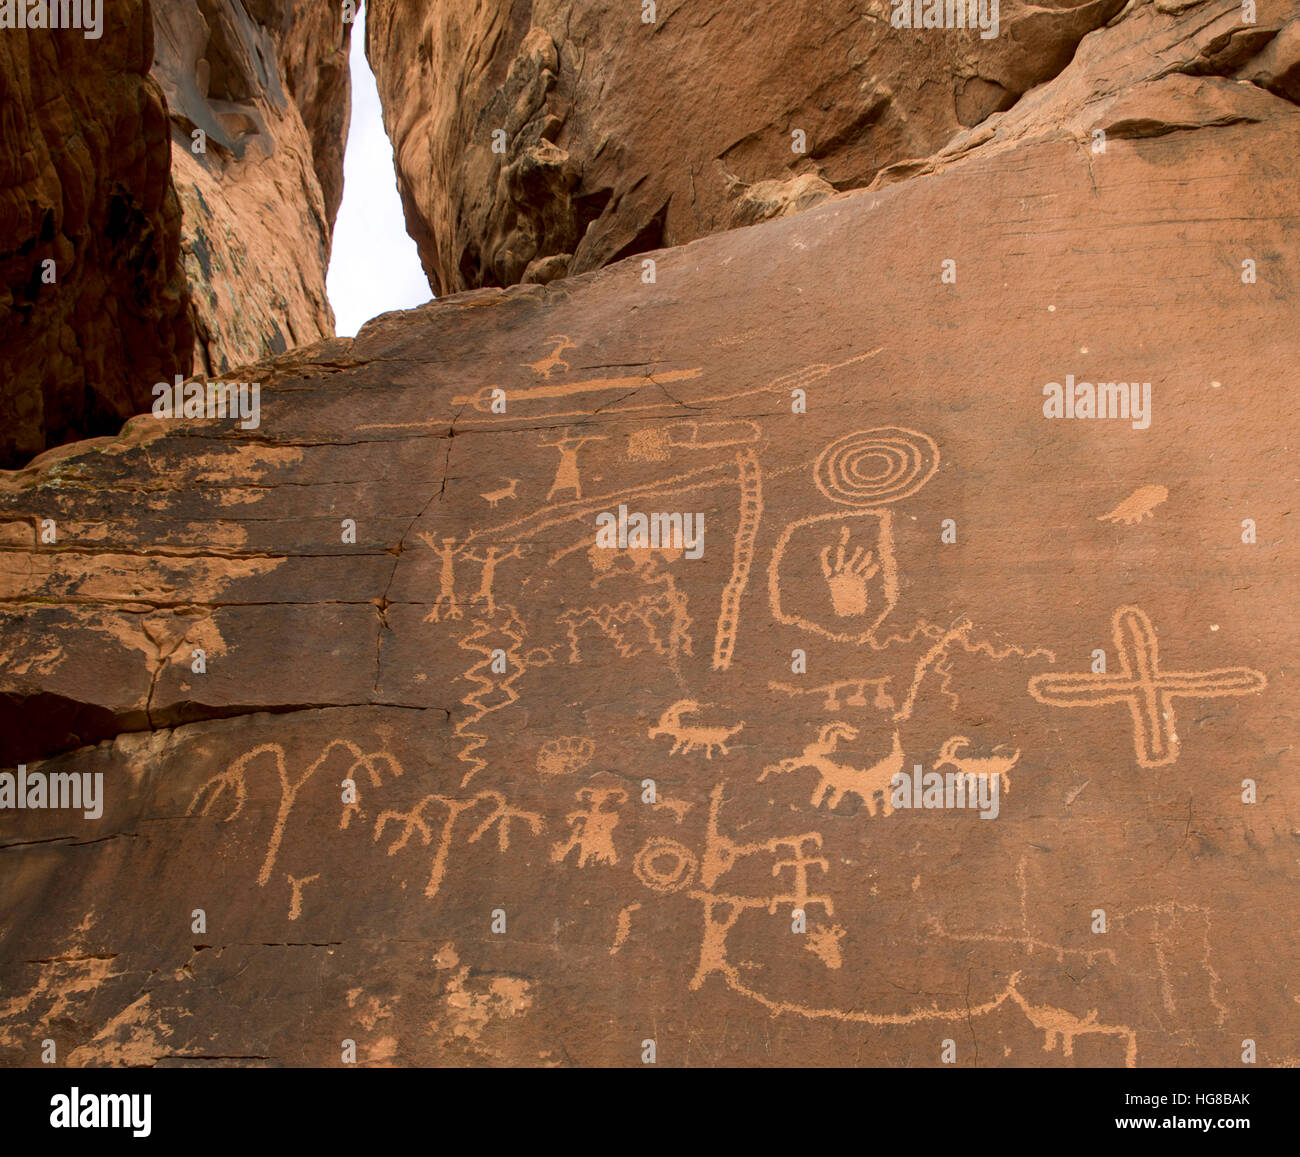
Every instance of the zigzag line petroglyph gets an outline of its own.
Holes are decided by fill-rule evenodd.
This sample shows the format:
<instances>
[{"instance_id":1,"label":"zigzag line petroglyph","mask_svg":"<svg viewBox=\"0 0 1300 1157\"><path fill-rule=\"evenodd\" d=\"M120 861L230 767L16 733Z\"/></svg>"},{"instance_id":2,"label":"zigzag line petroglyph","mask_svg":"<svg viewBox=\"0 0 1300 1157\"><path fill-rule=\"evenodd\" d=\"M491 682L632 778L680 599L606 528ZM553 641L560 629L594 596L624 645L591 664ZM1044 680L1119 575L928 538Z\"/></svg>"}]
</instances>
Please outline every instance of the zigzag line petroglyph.
<instances>
[{"instance_id":1,"label":"zigzag line petroglyph","mask_svg":"<svg viewBox=\"0 0 1300 1157\"><path fill-rule=\"evenodd\" d=\"M481 657L461 676L477 687L459 701L471 713L456 723L452 733L466 743L457 754L458 759L471 765L461 781L461 787L467 786L472 778L487 766L487 762L474 754L489 742L489 737L472 729L488 715L511 705L520 698L514 686L530 667L523 649L527 629L512 607L502 603L493 616L496 623L483 619L475 619L471 632L458 641L458 648L477 653ZM505 673L491 672L494 653L498 648L506 654Z\"/></svg>"}]
</instances>

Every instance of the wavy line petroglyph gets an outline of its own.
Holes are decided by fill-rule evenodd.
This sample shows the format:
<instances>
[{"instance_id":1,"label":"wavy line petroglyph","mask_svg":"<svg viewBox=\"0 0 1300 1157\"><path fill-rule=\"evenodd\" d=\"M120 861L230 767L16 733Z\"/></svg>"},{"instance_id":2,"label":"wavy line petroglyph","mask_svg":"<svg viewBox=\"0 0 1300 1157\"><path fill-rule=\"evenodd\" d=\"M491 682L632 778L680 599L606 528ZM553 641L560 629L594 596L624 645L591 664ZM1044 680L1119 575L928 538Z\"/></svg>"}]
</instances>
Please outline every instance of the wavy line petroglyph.
<instances>
[{"instance_id":1,"label":"wavy line petroglyph","mask_svg":"<svg viewBox=\"0 0 1300 1157\"><path fill-rule=\"evenodd\" d=\"M1238 696L1260 692L1268 685L1264 673L1243 667L1190 671L1164 671L1160 668L1156 632L1147 614L1138 607L1122 606L1112 616L1113 639L1121 670L1113 673L1042 674L1029 680L1029 692L1038 702L1067 709L1124 704L1131 714L1135 755L1139 765L1148 769L1171 764L1178 759L1180 744L1176 729L1175 699Z\"/></svg>"}]
</instances>

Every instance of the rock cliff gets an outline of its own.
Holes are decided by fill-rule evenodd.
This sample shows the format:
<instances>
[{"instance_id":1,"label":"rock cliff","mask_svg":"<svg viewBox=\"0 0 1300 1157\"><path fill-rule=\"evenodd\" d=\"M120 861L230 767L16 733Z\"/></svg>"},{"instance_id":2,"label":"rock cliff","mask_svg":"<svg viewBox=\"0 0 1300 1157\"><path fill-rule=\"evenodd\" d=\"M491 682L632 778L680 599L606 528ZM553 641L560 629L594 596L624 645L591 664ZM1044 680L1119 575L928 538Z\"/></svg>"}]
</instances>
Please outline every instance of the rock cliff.
<instances>
[{"instance_id":1,"label":"rock cliff","mask_svg":"<svg viewBox=\"0 0 1300 1157\"><path fill-rule=\"evenodd\" d=\"M79 788L77 806L0 811L0 1064L35 1065L48 1038L69 1065L342 1064L350 1040L362 1065L640 1065L653 1041L656 1064L936 1065L950 1045L957 1066L1235 1066L1249 1037L1263 1066L1300 1064L1300 1019L1291 972L1297 949L1295 602L1296 420L1283 388L1300 352L1295 315L1296 10L1261 6L1254 26L1224 1L1132 6L1083 38L1052 79L936 150L873 167L872 185L786 215L543 284L472 290L238 371L263 390L256 429L227 418L133 419L119 435L54 450L0 482L0 739L10 792Z\"/></svg>"},{"instance_id":2,"label":"rock cliff","mask_svg":"<svg viewBox=\"0 0 1300 1157\"><path fill-rule=\"evenodd\" d=\"M188 373L193 339L181 253L181 212L170 182L167 116L160 88L150 74L153 40L147 5L128 0L107 7L100 37L92 40L77 30L0 30L0 94L5 127L0 137L0 466L20 466L46 447L84 435L114 433L128 417L148 407L152 383L177 371Z\"/></svg>"},{"instance_id":3,"label":"rock cliff","mask_svg":"<svg viewBox=\"0 0 1300 1157\"><path fill-rule=\"evenodd\" d=\"M157 41L154 69L166 94L172 126L174 183L184 210L185 265L193 299L196 340L195 369L215 377L239 365L333 336L334 318L325 291L332 231L342 192L342 161L347 132L350 92L347 53L351 30L337 4L305 5L286 0L200 0L195 4L159 4L154 7Z\"/></svg>"}]
</instances>

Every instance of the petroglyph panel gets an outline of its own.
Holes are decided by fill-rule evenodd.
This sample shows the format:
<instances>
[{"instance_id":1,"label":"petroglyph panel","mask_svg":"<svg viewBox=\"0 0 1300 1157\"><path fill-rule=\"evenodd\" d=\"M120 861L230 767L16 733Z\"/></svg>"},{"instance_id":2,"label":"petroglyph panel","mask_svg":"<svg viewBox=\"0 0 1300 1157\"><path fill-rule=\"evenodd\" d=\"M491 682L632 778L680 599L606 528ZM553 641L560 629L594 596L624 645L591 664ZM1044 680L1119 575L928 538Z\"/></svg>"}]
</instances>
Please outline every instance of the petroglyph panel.
<instances>
[{"instance_id":1,"label":"petroglyph panel","mask_svg":"<svg viewBox=\"0 0 1300 1157\"><path fill-rule=\"evenodd\" d=\"M51 545L10 534L0 584L8 768L104 776L105 814L92 823L52 809L4 812L0 829L0 1064L39 1064L35 1042L52 1033L75 1065L223 1055L331 1065L348 1037L363 1064L633 1065L650 1037L663 1064L934 1065L951 1037L961 1066L1237 1064L1241 1038L1256 1038L1264 1064L1300 1055L1296 954L1295 557L1288 543L1297 431L1269 367L1297 360L1286 302L1260 294L1230 325L1156 258L1203 271L1223 264L1224 204L1242 164L1277 152L1255 124L1229 125L1234 155L1192 184L1154 180L1186 132L1118 142L1090 184L1073 140L1025 143L1015 168L985 159L657 256L657 282L640 283L636 260L566 284L455 297L266 370L258 441L198 420L160 431L139 421L112 443L67 452L3 483L0 522L33 529L43 516L99 528ZM1150 427L1046 420L1040 391L1081 348L1153 383ZM996 231L957 254L962 272L934 325L938 263L965 233L916 233L917 215ZM1104 199L1118 187L1150 189L1158 221L1113 230ZM1294 183L1278 182L1252 209L1252 221L1293 219ZM1026 255L1021 233L1051 205L1048 250ZM627 541L599 540L604 515Z\"/></svg>"}]
</instances>

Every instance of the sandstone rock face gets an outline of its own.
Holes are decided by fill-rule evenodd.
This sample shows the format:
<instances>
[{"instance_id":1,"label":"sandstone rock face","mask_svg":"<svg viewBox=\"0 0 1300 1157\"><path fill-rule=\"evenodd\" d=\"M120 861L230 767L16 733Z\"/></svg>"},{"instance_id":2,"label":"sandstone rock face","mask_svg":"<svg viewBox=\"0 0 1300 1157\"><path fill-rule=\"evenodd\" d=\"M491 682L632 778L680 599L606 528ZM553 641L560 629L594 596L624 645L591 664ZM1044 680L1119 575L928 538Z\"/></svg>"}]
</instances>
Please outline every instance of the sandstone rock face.
<instances>
[{"instance_id":1,"label":"sandstone rock face","mask_svg":"<svg viewBox=\"0 0 1300 1157\"><path fill-rule=\"evenodd\" d=\"M197 368L216 376L229 368L333 336L334 321L325 290L332 230L342 193L342 160L347 130L350 94L347 55L351 26L343 22L341 5L293 3L289 0L201 0L196 4L155 4L157 43L154 70L166 92L173 130L173 176L184 211L184 260L193 296ZM205 134L206 151L195 152L194 131Z\"/></svg>"},{"instance_id":2,"label":"sandstone rock face","mask_svg":"<svg viewBox=\"0 0 1300 1157\"><path fill-rule=\"evenodd\" d=\"M47 1037L68 1064L337 1063L346 1038L363 1064L640 1064L649 1038L659 1064L933 1065L951 1038L959 1065L1237 1065L1247 1036L1265 1065L1300 1063L1297 943L1295 616L1296 415L1282 387L1300 352L1294 321L1297 191L1286 166L1300 145L1290 12L1267 12L1243 35L1226 0L1174 12L1141 7L1084 39L1073 62L1027 104L938 156L881 174L877 188L657 254L653 284L633 260L565 281L459 294L248 371L263 382L262 425L136 418L119 436L49 452L0 489L3 768L10 777L102 776L101 810L0 810L0 1064L36 1065ZM637 514L689 515L702 540L602 545L603 515L636 529ZM890 787L917 769L977 794L975 809Z\"/></svg>"},{"instance_id":3,"label":"sandstone rock face","mask_svg":"<svg viewBox=\"0 0 1300 1157\"><path fill-rule=\"evenodd\" d=\"M87 39L80 30L6 30L0 33L0 96L5 118L0 140L0 455L2 466L19 466L47 446L89 435L110 433L149 404L152 382L189 369L193 339L180 248L180 211L170 185L167 119L161 92L151 77L152 33L146 7L138 0L105 6L102 37Z\"/></svg>"},{"instance_id":4,"label":"sandstone rock face","mask_svg":"<svg viewBox=\"0 0 1300 1157\"><path fill-rule=\"evenodd\" d=\"M505 0L484 4L370 0L366 49L378 81L410 230L438 293L536 280L595 269L615 259L782 213L791 198L764 197L764 185L801 180L805 206L808 181L842 190L865 186L886 164L934 152L963 126L972 126L1062 69L1080 38L1121 10L1124 0L1046 6L1004 0L995 39L964 30L894 29L888 0L759 0L743 4L658 3L654 23L642 23L642 6L617 0Z\"/></svg>"}]
</instances>

